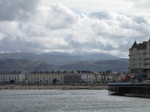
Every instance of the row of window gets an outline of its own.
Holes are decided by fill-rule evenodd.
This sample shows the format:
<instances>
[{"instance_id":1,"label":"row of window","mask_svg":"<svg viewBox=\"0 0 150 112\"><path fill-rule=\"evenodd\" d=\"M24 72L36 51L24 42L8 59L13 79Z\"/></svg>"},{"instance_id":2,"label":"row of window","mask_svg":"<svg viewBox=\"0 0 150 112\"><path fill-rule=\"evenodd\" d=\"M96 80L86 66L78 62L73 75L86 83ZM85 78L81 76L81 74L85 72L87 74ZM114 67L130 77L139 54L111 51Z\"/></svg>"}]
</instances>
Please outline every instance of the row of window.
<instances>
[{"instance_id":1,"label":"row of window","mask_svg":"<svg viewBox=\"0 0 150 112\"><path fill-rule=\"evenodd\" d=\"M0 77L0 79L6 80L9 79L22 79L18 77Z\"/></svg>"},{"instance_id":2,"label":"row of window","mask_svg":"<svg viewBox=\"0 0 150 112\"><path fill-rule=\"evenodd\" d=\"M55 77L60 78L62 78L62 76L54 76L48 77L38 76L40 77L36 76L30 76L27 78L57 78Z\"/></svg>"},{"instance_id":3,"label":"row of window","mask_svg":"<svg viewBox=\"0 0 150 112\"><path fill-rule=\"evenodd\" d=\"M49 79L46 80L43 80L39 79L41 80L37 79L31 79L27 81L53 81Z\"/></svg>"},{"instance_id":4,"label":"row of window","mask_svg":"<svg viewBox=\"0 0 150 112\"><path fill-rule=\"evenodd\" d=\"M28 78L30 80L42 80L46 79L50 80L56 78L57 77L53 77L55 78ZM57 78L58 79L64 79L62 78Z\"/></svg>"},{"instance_id":5,"label":"row of window","mask_svg":"<svg viewBox=\"0 0 150 112\"><path fill-rule=\"evenodd\" d=\"M18 76L12 76L0 75L0 77L20 77Z\"/></svg>"},{"instance_id":6,"label":"row of window","mask_svg":"<svg viewBox=\"0 0 150 112\"><path fill-rule=\"evenodd\" d=\"M19 81L19 79L6 79L0 78L0 81L8 81L12 80Z\"/></svg>"},{"instance_id":7,"label":"row of window","mask_svg":"<svg viewBox=\"0 0 150 112\"><path fill-rule=\"evenodd\" d=\"M1 75L4 76L19 76L19 74L0 74L1 77Z\"/></svg>"}]
</instances>

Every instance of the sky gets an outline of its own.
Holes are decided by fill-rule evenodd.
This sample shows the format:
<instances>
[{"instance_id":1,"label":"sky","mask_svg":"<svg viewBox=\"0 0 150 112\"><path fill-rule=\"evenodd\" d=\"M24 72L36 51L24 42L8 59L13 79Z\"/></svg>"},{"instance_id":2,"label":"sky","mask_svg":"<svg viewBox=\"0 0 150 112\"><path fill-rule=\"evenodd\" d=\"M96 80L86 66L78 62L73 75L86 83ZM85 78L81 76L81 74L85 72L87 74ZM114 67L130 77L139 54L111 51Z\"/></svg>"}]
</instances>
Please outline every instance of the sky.
<instances>
[{"instance_id":1,"label":"sky","mask_svg":"<svg viewBox=\"0 0 150 112\"><path fill-rule=\"evenodd\" d=\"M105 53L113 55L119 57L128 57L129 49L135 41L139 44L139 42L148 41L150 37L150 0L0 0L0 53L44 53L53 52L74 53L78 54L83 53Z\"/></svg>"}]
</instances>

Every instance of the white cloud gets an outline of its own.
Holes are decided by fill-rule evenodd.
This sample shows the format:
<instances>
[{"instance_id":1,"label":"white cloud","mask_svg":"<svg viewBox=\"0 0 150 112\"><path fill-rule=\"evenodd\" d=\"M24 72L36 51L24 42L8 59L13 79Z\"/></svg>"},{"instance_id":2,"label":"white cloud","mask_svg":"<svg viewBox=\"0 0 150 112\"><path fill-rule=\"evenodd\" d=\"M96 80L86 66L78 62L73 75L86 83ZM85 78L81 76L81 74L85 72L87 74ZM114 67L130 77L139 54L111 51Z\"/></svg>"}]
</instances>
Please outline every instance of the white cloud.
<instances>
[{"instance_id":1,"label":"white cloud","mask_svg":"<svg viewBox=\"0 0 150 112\"><path fill-rule=\"evenodd\" d=\"M18 4L16 0L13 2L1 0L0 9L11 10L10 15L8 15L10 12L0 11L1 18L0 16L0 52L32 52L37 53L57 51L66 52L100 52L107 53L122 57L128 57L128 50L131 46L135 40L144 41L149 39L150 31L150 18L147 16L135 16L136 14L131 16L131 13L127 14L128 10L131 9L131 12L137 10L136 7L133 11L133 7L140 4L134 1L114 0L117 2L110 2L110 0L102 1L95 0L91 1L83 0L82 4L74 0L72 2L68 2L68 0L66 0L62 3L58 0L52 2L51 0L44 0L40 2L36 3L34 0L30 2L30 0L27 1L21 0ZM122 5L128 5L125 11L125 6ZM22 4L26 4L23 8ZM19 13L21 9L21 14ZM29 7L27 4L30 4Z\"/></svg>"},{"instance_id":2,"label":"white cloud","mask_svg":"<svg viewBox=\"0 0 150 112\"><path fill-rule=\"evenodd\" d=\"M0 34L0 39L1 41L4 37L4 36L1 32Z\"/></svg>"}]
</instances>

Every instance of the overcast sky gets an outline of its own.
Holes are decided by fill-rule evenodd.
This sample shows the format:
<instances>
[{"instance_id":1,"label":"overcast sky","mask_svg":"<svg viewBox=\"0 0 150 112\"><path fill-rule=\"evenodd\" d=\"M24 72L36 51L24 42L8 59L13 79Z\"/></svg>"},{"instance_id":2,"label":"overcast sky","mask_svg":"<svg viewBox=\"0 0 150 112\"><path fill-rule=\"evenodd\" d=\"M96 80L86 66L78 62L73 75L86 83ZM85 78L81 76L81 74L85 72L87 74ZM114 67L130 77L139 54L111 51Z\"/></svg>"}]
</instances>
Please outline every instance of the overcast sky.
<instances>
[{"instance_id":1,"label":"overcast sky","mask_svg":"<svg viewBox=\"0 0 150 112\"><path fill-rule=\"evenodd\" d=\"M0 0L0 53L10 53L14 52L35 53L56 52L79 53L89 52L93 53L98 52L111 54L115 56L122 57L128 57L128 51L131 46L135 40L139 43L139 42L148 41L150 37L150 0Z\"/></svg>"}]
</instances>

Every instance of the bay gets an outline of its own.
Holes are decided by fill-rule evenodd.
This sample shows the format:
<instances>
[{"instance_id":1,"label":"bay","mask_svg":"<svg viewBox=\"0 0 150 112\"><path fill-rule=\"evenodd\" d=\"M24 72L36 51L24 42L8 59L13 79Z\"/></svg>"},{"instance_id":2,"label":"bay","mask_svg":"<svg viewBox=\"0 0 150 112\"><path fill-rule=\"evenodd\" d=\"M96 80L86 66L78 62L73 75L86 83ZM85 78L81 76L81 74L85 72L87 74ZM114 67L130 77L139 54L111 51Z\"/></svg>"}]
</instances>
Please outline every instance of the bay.
<instances>
[{"instance_id":1,"label":"bay","mask_svg":"<svg viewBox=\"0 0 150 112\"><path fill-rule=\"evenodd\" d=\"M108 91L106 90L0 90L0 112L150 112L150 99L146 98L129 97L108 95Z\"/></svg>"}]
</instances>

